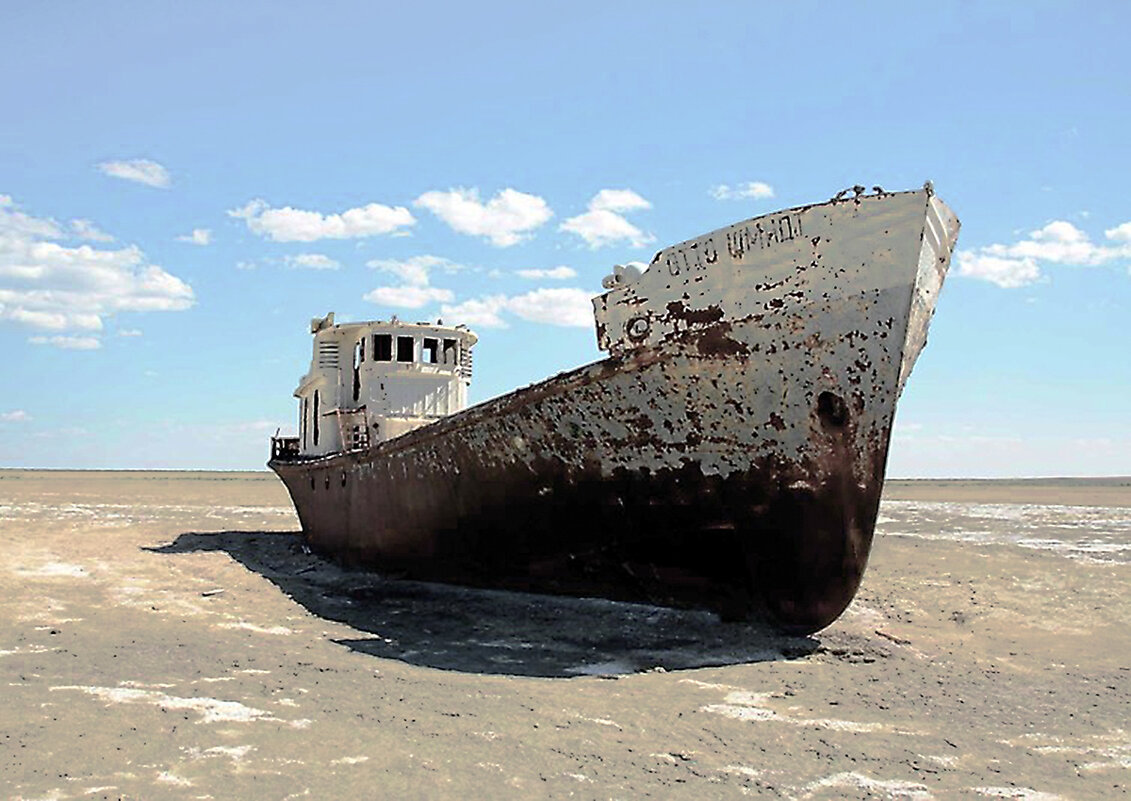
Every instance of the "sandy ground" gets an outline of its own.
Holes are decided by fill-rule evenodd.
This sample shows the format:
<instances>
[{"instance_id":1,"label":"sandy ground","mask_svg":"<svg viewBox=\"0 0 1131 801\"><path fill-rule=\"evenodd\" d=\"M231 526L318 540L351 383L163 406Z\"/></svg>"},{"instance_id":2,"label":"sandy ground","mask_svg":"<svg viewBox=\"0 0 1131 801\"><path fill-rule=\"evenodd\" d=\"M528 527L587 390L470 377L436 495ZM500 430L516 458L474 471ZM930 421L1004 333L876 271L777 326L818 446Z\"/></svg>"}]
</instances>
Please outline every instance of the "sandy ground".
<instances>
[{"instance_id":1,"label":"sandy ground","mask_svg":"<svg viewBox=\"0 0 1131 801\"><path fill-rule=\"evenodd\" d=\"M293 513L281 484L266 474L150 473L0 473L0 795L13 798L736 798L1110 798L1126 796L1131 778L1131 564L1122 554L1131 536L1131 482L893 482L864 588L844 618L812 638L785 638L749 625L723 624L708 614L595 601L440 587L342 571L301 550ZM1058 550L1041 545L1074 519L1099 531L1089 550ZM945 516L1001 526L997 542L931 538L958 525ZM1047 506L1042 537L1010 542L1009 526L1028 525Z\"/></svg>"}]
</instances>

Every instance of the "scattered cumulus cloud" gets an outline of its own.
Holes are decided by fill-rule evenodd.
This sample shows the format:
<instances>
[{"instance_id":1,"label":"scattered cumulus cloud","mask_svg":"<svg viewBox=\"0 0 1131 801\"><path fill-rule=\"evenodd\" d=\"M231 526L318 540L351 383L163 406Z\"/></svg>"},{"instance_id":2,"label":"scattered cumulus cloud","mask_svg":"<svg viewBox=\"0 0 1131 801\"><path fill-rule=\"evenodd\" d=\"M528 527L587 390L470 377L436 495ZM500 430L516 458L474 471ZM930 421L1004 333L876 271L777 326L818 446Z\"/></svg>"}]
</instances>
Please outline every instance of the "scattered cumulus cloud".
<instances>
[{"instance_id":1,"label":"scattered cumulus cloud","mask_svg":"<svg viewBox=\"0 0 1131 801\"><path fill-rule=\"evenodd\" d=\"M25 411L21 409L18 409L7 412L0 413L0 421L9 422L24 422L31 421L33 418Z\"/></svg>"},{"instance_id":2,"label":"scattered cumulus cloud","mask_svg":"<svg viewBox=\"0 0 1131 801\"><path fill-rule=\"evenodd\" d=\"M64 349L83 350L93 350L101 348L101 342L97 337L85 336L54 335L56 336L34 336L29 338L29 343L37 345L50 345Z\"/></svg>"},{"instance_id":3,"label":"scattered cumulus cloud","mask_svg":"<svg viewBox=\"0 0 1131 801\"><path fill-rule=\"evenodd\" d=\"M470 299L458 304L444 305L441 309L442 316L455 322L485 328L505 328L509 325L504 315L509 314L531 322L567 327L589 328L593 323L591 293L575 288L541 288L514 296L499 294Z\"/></svg>"},{"instance_id":4,"label":"scattered cumulus cloud","mask_svg":"<svg viewBox=\"0 0 1131 801\"><path fill-rule=\"evenodd\" d=\"M176 237L177 241L189 243L202 246L208 246L212 241L212 233L210 229L202 228L194 228L190 234L183 235Z\"/></svg>"},{"instance_id":5,"label":"scattered cumulus cloud","mask_svg":"<svg viewBox=\"0 0 1131 801\"><path fill-rule=\"evenodd\" d=\"M1121 243L1127 243L1131 242L1131 220L1113 228L1105 230L1105 236L1110 240Z\"/></svg>"},{"instance_id":6,"label":"scattered cumulus cloud","mask_svg":"<svg viewBox=\"0 0 1131 801\"><path fill-rule=\"evenodd\" d=\"M397 286L378 287L363 296L365 300L380 305L417 309L434 302L448 303L454 299L454 294L449 290L440 288L424 286L405 285Z\"/></svg>"},{"instance_id":7,"label":"scattered cumulus cloud","mask_svg":"<svg viewBox=\"0 0 1131 801\"><path fill-rule=\"evenodd\" d=\"M71 227L73 235L81 239L92 241L105 243L114 241L115 237L98 229L90 220L82 219L76 219L71 221Z\"/></svg>"},{"instance_id":8,"label":"scattered cumulus cloud","mask_svg":"<svg viewBox=\"0 0 1131 801\"><path fill-rule=\"evenodd\" d=\"M458 324L465 324L472 327L491 328L506 328L507 324L501 315L506 306L507 300L506 295L493 295L467 300L457 304L441 306L441 316L449 319Z\"/></svg>"},{"instance_id":9,"label":"scattered cumulus cloud","mask_svg":"<svg viewBox=\"0 0 1131 801\"><path fill-rule=\"evenodd\" d=\"M171 184L171 177L165 167L158 163L147 159L137 159L126 161L109 161L98 164L98 169L107 175L158 188L168 188Z\"/></svg>"},{"instance_id":10,"label":"scattered cumulus cloud","mask_svg":"<svg viewBox=\"0 0 1131 801\"><path fill-rule=\"evenodd\" d=\"M1039 229L1031 232L1028 239L1011 245L992 245L985 249L993 255L1028 258L1063 264L1098 265L1120 254L1111 249L1093 244L1087 234L1069 222L1056 220Z\"/></svg>"},{"instance_id":11,"label":"scattered cumulus cloud","mask_svg":"<svg viewBox=\"0 0 1131 801\"><path fill-rule=\"evenodd\" d=\"M625 189L602 189L592 198L589 204L589 209L610 211L620 213L651 208L652 204L633 190Z\"/></svg>"},{"instance_id":12,"label":"scattered cumulus cloud","mask_svg":"<svg viewBox=\"0 0 1131 801\"><path fill-rule=\"evenodd\" d=\"M4 318L36 328L50 330L62 330L68 328L72 328L88 330L101 330L102 326L101 318L97 315L81 314L69 314L62 312L44 311L19 307L7 309L0 304L0 318ZM0 298L7 292L0 287Z\"/></svg>"},{"instance_id":13,"label":"scattered cumulus cloud","mask_svg":"<svg viewBox=\"0 0 1131 801\"><path fill-rule=\"evenodd\" d=\"M118 329L118 336L123 337L138 337L142 336L142 331L138 329Z\"/></svg>"},{"instance_id":14,"label":"scattered cumulus cloud","mask_svg":"<svg viewBox=\"0 0 1131 801\"><path fill-rule=\"evenodd\" d=\"M467 268L446 258L430 255L420 255L403 260L381 259L370 260L366 263L369 268L393 274L406 284L416 286L429 286L431 272L440 269L447 273L455 273Z\"/></svg>"},{"instance_id":15,"label":"scattered cumulus cloud","mask_svg":"<svg viewBox=\"0 0 1131 801\"><path fill-rule=\"evenodd\" d=\"M228 211L229 216L243 220L252 232L279 242L311 242L323 239L359 238L392 233L415 224L416 220L406 207L399 206L393 207L375 203L337 213L328 214L289 207L272 208L263 200L256 198L241 208Z\"/></svg>"},{"instance_id":16,"label":"scattered cumulus cloud","mask_svg":"<svg viewBox=\"0 0 1131 801\"><path fill-rule=\"evenodd\" d=\"M341 266L339 262L329 257L322 254L310 253L304 254L288 255L283 258L284 265L292 269L333 270L338 270Z\"/></svg>"},{"instance_id":17,"label":"scattered cumulus cloud","mask_svg":"<svg viewBox=\"0 0 1131 801\"><path fill-rule=\"evenodd\" d=\"M424 255L404 260L374 260L367 263L369 267L393 274L402 281L401 286L379 286L363 296L365 300L380 305L417 309L436 303L441 304L440 315L459 323L487 328L505 328L508 324L505 316L511 315L526 320L554 325L588 327L592 324L592 310L589 292L573 288L542 288L516 295L494 294L455 302L455 295L451 290L430 286L431 274L437 270L454 273L468 268L441 257ZM519 271L523 277L564 279L575 277L576 273L572 268L561 266L552 269Z\"/></svg>"},{"instance_id":18,"label":"scattered cumulus cloud","mask_svg":"<svg viewBox=\"0 0 1131 801\"><path fill-rule=\"evenodd\" d=\"M60 243L66 236L62 227L53 221L34 217L19 210L8 196L0 196L0 319L45 331L58 332L59 336L34 338L32 343L89 349L98 346L96 337L71 337L73 331L97 332L102 330L104 318L119 312L170 311L188 309L195 301L193 290L182 280L146 260L143 252L136 245L113 249L96 248L86 243L73 248Z\"/></svg>"},{"instance_id":19,"label":"scattered cumulus cloud","mask_svg":"<svg viewBox=\"0 0 1131 801\"><path fill-rule=\"evenodd\" d=\"M709 190L710 195L717 200L765 199L773 198L775 194L773 187L767 183L759 181L741 183L734 186L724 184L716 185Z\"/></svg>"},{"instance_id":20,"label":"scattered cumulus cloud","mask_svg":"<svg viewBox=\"0 0 1131 801\"><path fill-rule=\"evenodd\" d=\"M421 255L402 260L376 259L366 263L370 268L393 274L401 280L402 285L379 287L364 295L364 299L377 304L417 309L432 303L451 303L454 299L454 293L447 289L430 286L431 273L438 269L450 274L466 269L463 265L444 258L430 255Z\"/></svg>"},{"instance_id":21,"label":"scattered cumulus cloud","mask_svg":"<svg viewBox=\"0 0 1131 801\"><path fill-rule=\"evenodd\" d=\"M592 249L624 241L635 247L642 247L655 240L654 236L645 233L626 219L624 213L651 208L651 203L632 190L626 189L603 189L590 200L585 213L566 219L558 229L579 235Z\"/></svg>"},{"instance_id":22,"label":"scattered cumulus cloud","mask_svg":"<svg viewBox=\"0 0 1131 801\"><path fill-rule=\"evenodd\" d=\"M446 191L432 190L419 196L413 204L433 213L457 232L482 237L499 248L512 246L530 237L533 230L543 225L554 215L544 198L508 188L501 191L485 203L481 201L476 188L454 188Z\"/></svg>"},{"instance_id":23,"label":"scattered cumulus cloud","mask_svg":"<svg viewBox=\"0 0 1131 801\"><path fill-rule=\"evenodd\" d=\"M590 293L576 288L543 288L509 298L506 307L511 312L524 320L558 326L587 328L593 325L593 307Z\"/></svg>"},{"instance_id":24,"label":"scattered cumulus cloud","mask_svg":"<svg viewBox=\"0 0 1131 801\"><path fill-rule=\"evenodd\" d=\"M1028 258L1017 259L1000 257L971 251L959 251L956 256L957 274L963 276L985 280L1004 288L1016 288L1037 282L1041 277L1041 272L1035 260Z\"/></svg>"},{"instance_id":25,"label":"scattered cumulus cloud","mask_svg":"<svg viewBox=\"0 0 1131 801\"><path fill-rule=\"evenodd\" d=\"M36 239L58 239L64 236L63 230L54 220L35 218L19 210L10 195L0 195L0 236L7 238Z\"/></svg>"},{"instance_id":26,"label":"scattered cumulus cloud","mask_svg":"<svg viewBox=\"0 0 1131 801\"><path fill-rule=\"evenodd\" d=\"M578 275L574 269L564 265L546 269L521 269L516 272L520 277L530 279L541 279L564 280L574 278Z\"/></svg>"},{"instance_id":27,"label":"scattered cumulus cloud","mask_svg":"<svg viewBox=\"0 0 1131 801\"><path fill-rule=\"evenodd\" d=\"M1027 237L1011 244L994 244L973 250L958 251L955 258L958 275L985 280L1004 288L1015 288L1035 283L1043 278L1040 267L1041 263L1075 266L1098 266L1120 258L1131 258L1131 221L1105 231L1105 237L1113 244L1097 244L1083 231L1070 222L1056 219L1041 228L1030 232Z\"/></svg>"}]
</instances>

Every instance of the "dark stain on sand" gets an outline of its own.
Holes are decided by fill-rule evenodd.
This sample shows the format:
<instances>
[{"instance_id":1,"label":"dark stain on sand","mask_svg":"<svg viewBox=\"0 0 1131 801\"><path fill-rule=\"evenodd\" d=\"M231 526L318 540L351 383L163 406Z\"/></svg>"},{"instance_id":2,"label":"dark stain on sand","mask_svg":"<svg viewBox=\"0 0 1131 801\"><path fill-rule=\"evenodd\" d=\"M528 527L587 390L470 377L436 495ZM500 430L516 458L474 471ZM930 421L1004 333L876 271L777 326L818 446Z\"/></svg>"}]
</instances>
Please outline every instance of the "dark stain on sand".
<instances>
[{"instance_id":1,"label":"dark stain on sand","mask_svg":"<svg viewBox=\"0 0 1131 801\"><path fill-rule=\"evenodd\" d=\"M305 549L299 533L225 531L213 533L182 532L171 544L146 550L170 555L220 550L269 581L315 616L345 624L369 636L335 640L354 651L425 667L473 673L562 678L581 676L616 676L651 670L676 670L805 657L821 645L816 638L782 635L759 623L723 623L713 612L669 608L591 598L566 597L407 580L372 572L346 569Z\"/></svg>"}]
</instances>

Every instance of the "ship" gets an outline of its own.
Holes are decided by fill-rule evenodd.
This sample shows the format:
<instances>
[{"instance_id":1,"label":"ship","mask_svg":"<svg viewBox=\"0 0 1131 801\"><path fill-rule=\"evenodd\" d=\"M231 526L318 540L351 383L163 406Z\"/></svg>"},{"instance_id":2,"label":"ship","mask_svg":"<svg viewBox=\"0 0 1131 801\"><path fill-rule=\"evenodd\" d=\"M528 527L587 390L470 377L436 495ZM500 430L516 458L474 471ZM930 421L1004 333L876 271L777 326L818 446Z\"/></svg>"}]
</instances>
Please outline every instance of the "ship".
<instances>
[{"instance_id":1,"label":"ship","mask_svg":"<svg viewBox=\"0 0 1131 801\"><path fill-rule=\"evenodd\" d=\"M758 618L792 633L812 633L834 622L853 599L864 573L873 539L897 401L923 346L959 231L959 220L928 183L918 190L893 192L856 186L822 202L761 215L660 250L648 265L617 265L593 301L596 338L605 358L468 407L475 334L465 326L391 321L335 323L332 314L312 321L313 359L298 387L299 435L272 438L270 465L287 487L309 546L348 565L416 579L714 609L726 620Z\"/></svg>"}]
</instances>

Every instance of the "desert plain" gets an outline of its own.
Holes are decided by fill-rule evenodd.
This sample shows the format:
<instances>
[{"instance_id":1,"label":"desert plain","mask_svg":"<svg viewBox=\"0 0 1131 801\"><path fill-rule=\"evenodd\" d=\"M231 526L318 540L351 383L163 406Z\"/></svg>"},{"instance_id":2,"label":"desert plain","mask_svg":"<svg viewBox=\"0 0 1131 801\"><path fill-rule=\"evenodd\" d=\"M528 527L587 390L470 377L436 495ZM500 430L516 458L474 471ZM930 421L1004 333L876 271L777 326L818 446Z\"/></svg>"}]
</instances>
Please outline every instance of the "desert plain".
<instances>
[{"instance_id":1,"label":"desert plain","mask_svg":"<svg viewBox=\"0 0 1131 801\"><path fill-rule=\"evenodd\" d=\"M284 487L269 473L0 471L0 796L17 799L670 798L1016 798L1038 800L1124 797L1131 777L1131 479L1008 481L891 481L887 485L868 572L856 600L836 623L811 637L791 637L695 611L424 584L342 569L305 550Z\"/></svg>"}]
</instances>

